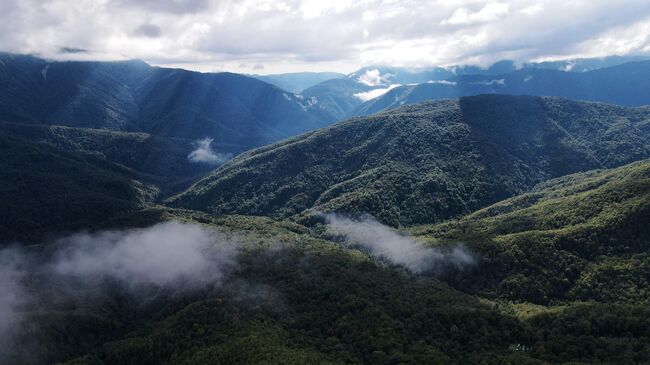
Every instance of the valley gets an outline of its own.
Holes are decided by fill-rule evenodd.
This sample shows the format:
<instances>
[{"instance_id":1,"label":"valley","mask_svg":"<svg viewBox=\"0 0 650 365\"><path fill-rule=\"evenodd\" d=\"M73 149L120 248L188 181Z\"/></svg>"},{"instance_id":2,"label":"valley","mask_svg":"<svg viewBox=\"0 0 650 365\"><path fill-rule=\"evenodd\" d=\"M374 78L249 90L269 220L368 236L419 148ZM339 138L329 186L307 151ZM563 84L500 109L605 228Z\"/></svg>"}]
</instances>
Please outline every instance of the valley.
<instances>
[{"instance_id":1,"label":"valley","mask_svg":"<svg viewBox=\"0 0 650 365\"><path fill-rule=\"evenodd\" d=\"M11 350L0 353L1 364L537 364L640 364L650 359L650 111L647 100L647 60L578 60L573 71L560 71L567 63L536 63L518 69L509 62L495 63L491 68L439 67L417 72L370 66L348 75L283 75L272 81L291 83L293 92L241 74L192 72L151 66L143 62L53 62L31 56L0 55L0 289L0 344ZM418 83L396 87L363 103L356 95L397 83Z\"/></svg>"}]
</instances>

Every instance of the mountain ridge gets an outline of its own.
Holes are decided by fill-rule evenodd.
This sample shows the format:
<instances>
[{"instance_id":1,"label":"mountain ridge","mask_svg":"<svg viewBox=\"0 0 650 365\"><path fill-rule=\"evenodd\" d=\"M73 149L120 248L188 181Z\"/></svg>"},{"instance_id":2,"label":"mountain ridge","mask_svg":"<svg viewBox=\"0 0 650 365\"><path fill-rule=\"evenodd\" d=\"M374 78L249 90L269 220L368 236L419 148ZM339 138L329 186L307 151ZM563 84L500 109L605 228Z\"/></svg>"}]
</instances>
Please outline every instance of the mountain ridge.
<instances>
[{"instance_id":1,"label":"mountain ridge","mask_svg":"<svg viewBox=\"0 0 650 365\"><path fill-rule=\"evenodd\" d=\"M650 89L647 85L650 78L650 61L639 61L583 72L572 72L547 69L527 68L500 75L463 75L439 82L434 82L396 87L388 91L383 95L357 106L348 116L368 115L384 110L398 107L402 105L443 98L459 97L493 93L503 94L564 97L574 100L583 100L603 102L627 106L638 106L650 104Z\"/></svg>"},{"instance_id":2,"label":"mountain ridge","mask_svg":"<svg viewBox=\"0 0 650 365\"><path fill-rule=\"evenodd\" d=\"M238 74L226 73L201 73L183 70L152 67L141 61L103 62L80 62L72 61L52 62L29 56L2 54L0 58L0 81L4 86L0 92L0 120L10 122L44 124L150 133L165 136L197 139L208 137L228 143L241 145L239 152L329 124L332 120L300 97L259 80Z\"/></svg>"},{"instance_id":3,"label":"mountain ridge","mask_svg":"<svg viewBox=\"0 0 650 365\"><path fill-rule=\"evenodd\" d=\"M647 125L648 109L611 106L605 104L574 102L565 99L496 95L485 95L455 100L443 100L405 107L363 118L356 118L243 154L196 183L187 191L171 199L172 205L208 211L215 214L229 213L263 215L286 218L314 208L326 211L341 211L351 214L370 213L383 222L393 225L406 225L447 219L522 192L547 179L594 168L613 167L650 156Z\"/></svg>"}]
</instances>

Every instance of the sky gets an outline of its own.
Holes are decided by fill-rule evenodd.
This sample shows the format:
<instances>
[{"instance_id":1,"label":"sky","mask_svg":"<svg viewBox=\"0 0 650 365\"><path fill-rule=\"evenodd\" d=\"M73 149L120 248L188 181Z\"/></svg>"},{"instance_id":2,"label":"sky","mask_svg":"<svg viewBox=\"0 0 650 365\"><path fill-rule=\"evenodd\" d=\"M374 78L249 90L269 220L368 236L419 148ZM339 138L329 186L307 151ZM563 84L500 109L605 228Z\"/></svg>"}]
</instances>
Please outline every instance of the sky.
<instances>
[{"instance_id":1,"label":"sky","mask_svg":"<svg viewBox=\"0 0 650 365\"><path fill-rule=\"evenodd\" d=\"M138 58L155 65L205 71L226 71L262 74L307 71L332 71L349 73L363 66L380 64L413 68L459 64L487 65L503 58L521 62L614 55L650 54L650 0L513 0L509 1L441 0L156 0L0 0L0 51L33 54L52 59L115 60Z\"/></svg>"}]
</instances>

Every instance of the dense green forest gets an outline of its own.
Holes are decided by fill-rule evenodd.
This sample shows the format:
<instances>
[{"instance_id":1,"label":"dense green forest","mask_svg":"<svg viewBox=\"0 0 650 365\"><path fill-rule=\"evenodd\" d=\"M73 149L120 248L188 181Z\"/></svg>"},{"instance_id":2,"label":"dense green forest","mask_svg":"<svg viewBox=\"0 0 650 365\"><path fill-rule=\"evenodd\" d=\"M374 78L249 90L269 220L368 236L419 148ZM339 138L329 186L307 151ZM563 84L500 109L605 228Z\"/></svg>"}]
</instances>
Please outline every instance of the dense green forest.
<instances>
[{"instance_id":1,"label":"dense green forest","mask_svg":"<svg viewBox=\"0 0 650 365\"><path fill-rule=\"evenodd\" d=\"M92 154L135 170L151 175L173 179L187 178L211 170L213 166L206 164L193 164L188 162L187 157L195 147L192 140L177 138L167 138L140 132L124 132L101 129L79 128L59 126L12 123L0 123L0 134L48 144L65 151ZM229 148L221 144L216 144L214 148Z\"/></svg>"},{"instance_id":2,"label":"dense green forest","mask_svg":"<svg viewBox=\"0 0 650 365\"><path fill-rule=\"evenodd\" d=\"M394 226L437 222L462 215L525 191L545 180L580 171L616 166L650 156L647 108L627 108L595 103L575 102L562 99L496 95L484 95L476 97L430 102L352 120L245 153L218 169L170 201L172 205L221 214L227 213L262 215L284 218L293 216L314 208L351 214L369 213L381 221Z\"/></svg>"},{"instance_id":3,"label":"dense green forest","mask_svg":"<svg viewBox=\"0 0 650 365\"><path fill-rule=\"evenodd\" d=\"M42 238L44 234L71 231L90 227L116 215L145 207L153 201L159 192L158 188L144 180L140 180L138 175L122 166L91 155L67 153L45 144L31 142L21 139L0 136L0 200L2 204L0 211L0 242L25 241Z\"/></svg>"},{"instance_id":4,"label":"dense green forest","mask_svg":"<svg viewBox=\"0 0 650 365\"><path fill-rule=\"evenodd\" d=\"M420 226L411 230L426 241L439 239L465 242L483 258L485 265L476 272L465 272L453 279L464 288L470 287L488 297L493 296L544 304L560 301L583 301L616 302L632 304L647 303L650 298L650 266L649 247L650 231L647 224L650 213L650 160L646 160L611 170L601 170L567 176L540 184L530 192L498 203L458 219L433 226Z\"/></svg>"},{"instance_id":5,"label":"dense green forest","mask_svg":"<svg viewBox=\"0 0 650 365\"><path fill-rule=\"evenodd\" d=\"M641 364L650 361L650 114L648 107L633 108L547 97L485 95L429 102L347 121L247 152L218 167L187 163L187 157L196 147L194 138L152 130L114 130L75 125L61 126L27 118L0 122L0 289L4 294L0 302L0 364L537 364ZM425 256L426 269L416 270L407 264L414 254ZM390 256L406 252L406 263ZM336 219L343 220L346 230L337 230Z\"/></svg>"},{"instance_id":6,"label":"dense green forest","mask_svg":"<svg viewBox=\"0 0 650 365\"><path fill-rule=\"evenodd\" d=\"M417 275L369 255L363 250L347 247L338 238L329 236L318 221L308 225L259 217L241 216L214 216L198 212L155 207L106 222L106 227L147 226L163 220L193 222L212 227L228 237L236 237L239 253L237 264L220 284L188 290L142 287L135 295L114 285L109 293L89 299L70 294L55 298L49 310L25 314L39 323L28 335L52 346L46 357L51 361L75 358L70 364L251 363L315 363L431 364L464 363L508 364L577 363L640 363L650 356L647 303L644 299L615 297L621 288L603 286L598 293L582 293L579 300L570 295L539 305L507 292L490 293L488 289L475 287L464 271ZM590 206L612 214L611 199L629 205L647 198L648 161L608 172L581 174L550 185L565 185L556 195L551 188L539 190L539 201L582 200L583 192L588 191ZM507 244L491 239L475 246L469 238L465 240L481 259L468 275L497 273L506 257L501 248ZM609 201L598 198L619 176L645 174L641 198L611 197ZM427 245L444 245L446 240L477 235L455 233L456 222L430 227L417 227L412 234ZM521 266L507 267L510 275L526 277L538 258L518 256ZM531 200L526 194L475 214L488 217L502 205L520 207ZM624 262L623 255L638 256L633 249L597 259ZM574 218L589 221L594 215L575 213ZM648 243L647 231L637 238ZM640 291L649 289L646 284L638 283ZM622 267L622 275L635 274ZM544 264L556 263L549 256ZM608 245L595 239L593 245ZM550 254L551 248L536 255ZM501 230L518 231L516 227Z\"/></svg>"}]
</instances>

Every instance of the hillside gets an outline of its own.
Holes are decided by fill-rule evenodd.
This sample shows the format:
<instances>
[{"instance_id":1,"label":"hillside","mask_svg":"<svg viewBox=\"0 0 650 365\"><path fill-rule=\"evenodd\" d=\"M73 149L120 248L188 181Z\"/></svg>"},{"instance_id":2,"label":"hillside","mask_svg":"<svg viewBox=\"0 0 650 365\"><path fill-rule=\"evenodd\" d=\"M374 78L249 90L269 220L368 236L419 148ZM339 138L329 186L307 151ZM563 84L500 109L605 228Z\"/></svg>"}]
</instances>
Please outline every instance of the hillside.
<instances>
[{"instance_id":1,"label":"hillside","mask_svg":"<svg viewBox=\"0 0 650 365\"><path fill-rule=\"evenodd\" d=\"M636 62L647 61L648 57L625 57L614 56L608 57L525 63L521 66L510 60L502 60L485 67L470 64L413 69L383 66L366 66L337 80L326 80L301 92L315 101L317 107L338 120L354 116L372 114L382 110L434 99L449 98L490 93L512 94L565 97L580 100L604 101L633 106L648 104L647 99L639 102L634 92L625 88L628 82L640 90L645 90L647 82L635 79L640 76L645 81L648 77L648 70L635 70L633 65L623 67L619 70L620 76L606 76L607 80L599 80L591 81L589 76L575 76L575 74ZM606 91L610 82L623 87L619 90ZM534 75L538 78L532 83ZM596 87L592 89L594 81Z\"/></svg>"},{"instance_id":2,"label":"hillside","mask_svg":"<svg viewBox=\"0 0 650 365\"><path fill-rule=\"evenodd\" d=\"M284 90L294 93L299 93L308 88L317 84L328 80L341 78L345 76L344 74L333 72L298 72L294 73L273 74L265 75L250 75L250 76L276 86Z\"/></svg>"},{"instance_id":3,"label":"hillside","mask_svg":"<svg viewBox=\"0 0 650 365\"><path fill-rule=\"evenodd\" d=\"M0 61L0 121L89 128L148 133L159 136L190 139L210 138L236 147L238 152L265 144L329 124L333 120L322 111L312 108L308 100L256 79L232 73L200 73L183 70L152 67L141 61L107 62L50 62L39 58L1 53Z\"/></svg>"},{"instance_id":4,"label":"hillside","mask_svg":"<svg viewBox=\"0 0 650 365\"><path fill-rule=\"evenodd\" d=\"M527 68L512 72L496 75L464 75L437 82L432 82L415 85L400 86L375 99L369 100L349 113L349 116L368 115L384 110L435 99L451 98L483 94L498 94L554 96L572 99L604 102L627 106L638 106L650 104L650 61L640 61L584 72L574 72L546 69Z\"/></svg>"},{"instance_id":5,"label":"hillside","mask_svg":"<svg viewBox=\"0 0 650 365\"><path fill-rule=\"evenodd\" d=\"M533 63L526 63L523 68L529 68L550 69L575 72L585 72L608 67L617 66L625 63L642 61L646 61L650 58L646 56L610 56L594 58L581 58L564 60L550 61L545 61Z\"/></svg>"},{"instance_id":6,"label":"hillside","mask_svg":"<svg viewBox=\"0 0 650 365\"><path fill-rule=\"evenodd\" d=\"M422 83L432 80L442 80L455 76L452 72L440 67L427 68L419 70L410 70L405 68L381 66L367 66L341 78L324 81L302 91L302 95L315 101L315 107L338 120L344 119L349 113L364 102L384 93L389 87L415 83Z\"/></svg>"},{"instance_id":7,"label":"hillside","mask_svg":"<svg viewBox=\"0 0 650 365\"><path fill-rule=\"evenodd\" d=\"M43 277L44 273L34 270L29 280L31 292L38 293L39 305L32 304L23 314L31 324L27 330L17 334L38 341L38 350L47 345L48 352L38 351L31 346L17 347L4 354L13 363L33 363L71 360L69 364L193 363L266 364L343 363L404 364L492 363L521 364L620 362L640 362L648 355L648 306L617 303L565 303L552 307L510 302L497 298L489 300L455 290L431 275L415 275L398 267L385 265L362 251L328 240L312 228L290 222L258 217L230 216L217 217L189 211L154 208L132 214L118 225L123 229L139 222L147 233L162 228L148 227L153 223L169 220L199 223L214 236L214 243L204 255L219 248L220 242L235 240L238 252L236 265L225 271L222 280L194 288L194 279L184 280L182 286L139 285L134 288L114 280L94 283L95 295L83 295L82 280L58 276ZM486 269L490 263L486 260L479 263L478 269ZM136 236L128 242L132 245L139 244Z\"/></svg>"},{"instance_id":8,"label":"hillside","mask_svg":"<svg viewBox=\"0 0 650 365\"><path fill-rule=\"evenodd\" d=\"M49 144L61 150L71 152L81 152L94 155L143 173L156 176L165 181L172 182L176 180L196 176L212 169L214 165L203 163L191 163L187 157L196 147L193 140L163 137L141 132L125 132L86 128L79 128L60 126L13 123L6 123L0 122L0 135L14 136L36 142ZM219 144L214 147L220 151L234 152L237 147L224 144Z\"/></svg>"},{"instance_id":9,"label":"hillside","mask_svg":"<svg viewBox=\"0 0 650 365\"><path fill-rule=\"evenodd\" d=\"M106 232L80 233L55 241L46 239L21 251L0 250L3 279L9 305L1 308L9 322L0 326L8 351L0 352L0 363L33 364L62 362L68 364L305 364L455 364L642 363L650 353L648 230L645 223L650 212L650 166L648 142L648 110L549 98L489 95L415 105L365 118L359 118L242 154L172 201L173 205L198 207L206 212L149 205L156 191L140 182L143 178L104 159L147 135L63 127L3 124L15 134L28 133L46 143L35 143L12 137L0 137L4 212L11 218L0 234L28 237L43 230L110 229ZM394 241L438 253L460 246L473 259L463 264L432 256L431 270L418 272L375 253L349 235L332 230L320 216L295 204L319 189L333 200L319 199L306 207L343 212L368 212L393 225L418 223L399 220L427 210L436 221L449 218L453 203L460 219L395 231L374 222L378 240ZM258 201L286 216L303 213L296 221L239 215L220 215L211 203L216 196L236 208L264 207ZM524 193L488 206L491 190L511 195ZM397 204L406 190L414 193L405 206ZM98 134L87 139L104 143L86 147L84 133ZM573 169L592 169L596 170L565 176Z\"/></svg>"},{"instance_id":10,"label":"hillside","mask_svg":"<svg viewBox=\"0 0 650 365\"><path fill-rule=\"evenodd\" d=\"M314 98L317 102L317 107L321 110L327 113L337 120L343 119L349 112L361 104L362 100L354 95L357 94L367 92L374 88L349 78L345 77L343 78L335 79L324 81L305 90L300 94L310 99Z\"/></svg>"},{"instance_id":11,"label":"hillside","mask_svg":"<svg viewBox=\"0 0 650 365\"><path fill-rule=\"evenodd\" d=\"M45 144L38 144L19 139L0 136L0 208L0 242L7 243L17 240L28 241L41 238L44 234L65 232L90 228L94 225L120 214L147 206L155 197L157 193L156 189L138 180L138 176L129 170L100 158L83 154L63 152Z\"/></svg>"},{"instance_id":12,"label":"hillside","mask_svg":"<svg viewBox=\"0 0 650 365\"><path fill-rule=\"evenodd\" d=\"M600 170L566 176L542 183L528 193L503 201L453 221L434 226L417 227L412 231L424 239L463 241L483 258L484 264L479 271L468 273L458 280L458 285L475 290L483 294L545 304L556 300L595 300L600 302L645 303L650 302L650 232L647 223L650 212L650 160L645 160L609 170Z\"/></svg>"},{"instance_id":13,"label":"hillside","mask_svg":"<svg viewBox=\"0 0 650 365\"><path fill-rule=\"evenodd\" d=\"M370 213L386 224L399 225L436 222L464 214L520 193L547 179L596 168L613 167L650 156L648 110L644 108L632 109L601 104L574 102L564 99L486 95L455 100L446 100L405 107L373 116L356 119L243 154L214 172L171 201L172 205L204 210L215 214L232 213L288 217L312 208L353 213Z\"/></svg>"}]
</instances>

